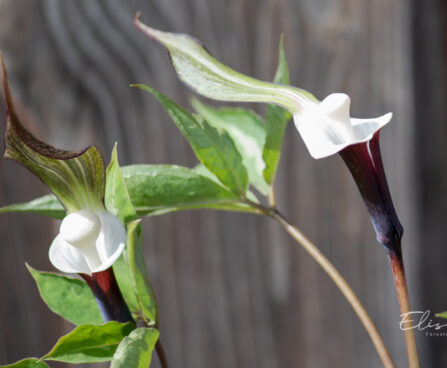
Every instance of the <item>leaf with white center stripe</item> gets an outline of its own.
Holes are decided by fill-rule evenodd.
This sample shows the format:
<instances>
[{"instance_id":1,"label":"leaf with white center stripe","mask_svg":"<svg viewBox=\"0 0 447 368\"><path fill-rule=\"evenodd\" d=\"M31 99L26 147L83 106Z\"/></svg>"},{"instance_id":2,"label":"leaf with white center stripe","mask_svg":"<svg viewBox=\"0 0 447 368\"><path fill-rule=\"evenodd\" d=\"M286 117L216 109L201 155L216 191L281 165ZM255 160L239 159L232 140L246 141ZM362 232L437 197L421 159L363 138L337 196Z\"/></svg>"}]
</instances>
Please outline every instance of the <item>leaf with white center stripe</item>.
<instances>
[{"instance_id":1,"label":"leaf with white center stripe","mask_svg":"<svg viewBox=\"0 0 447 368\"><path fill-rule=\"evenodd\" d=\"M216 108L203 104L198 99L193 99L192 104L197 113L203 117L212 127L223 129L230 135L243 159L243 163L247 170L250 183L265 195L268 193L269 188L263 177L264 162L262 156L262 152L266 134L264 124L261 117L251 110L240 108L234 108L228 107L220 108Z\"/></svg>"},{"instance_id":2,"label":"leaf with white center stripe","mask_svg":"<svg viewBox=\"0 0 447 368\"><path fill-rule=\"evenodd\" d=\"M197 93L212 99L226 101L254 102L269 103L282 106L293 112L298 112L309 99L316 100L314 96L308 92L294 87L266 82L239 73L215 59L203 46L200 42L188 35L165 32L154 29L140 22L138 13L134 23L144 34L159 42L167 48L173 65L180 79Z\"/></svg>"}]
</instances>

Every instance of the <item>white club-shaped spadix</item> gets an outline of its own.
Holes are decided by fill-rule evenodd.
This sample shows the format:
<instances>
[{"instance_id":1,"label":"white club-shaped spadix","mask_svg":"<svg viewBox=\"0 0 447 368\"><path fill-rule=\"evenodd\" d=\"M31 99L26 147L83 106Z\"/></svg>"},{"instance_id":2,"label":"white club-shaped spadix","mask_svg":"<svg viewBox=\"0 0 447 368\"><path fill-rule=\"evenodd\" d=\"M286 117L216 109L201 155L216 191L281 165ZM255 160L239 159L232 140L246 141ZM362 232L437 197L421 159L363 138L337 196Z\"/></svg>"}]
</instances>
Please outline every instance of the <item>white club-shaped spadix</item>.
<instances>
[{"instance_id":1,"label":"white club-shaped spadix","mask_svg":"<svg viewBox=\"0 0 447 368\"><path fill-rule=\"evenodd\" d=\"M350 99L348 95L341 93L335 93L328 96L322 101L309 104L305 108L294 114L293 118L296 126L310 153L315 159L326 157L334 154L351 145L368 141L373 137L375 133L390 121L392 117L392 112L377 118L371 119L356 119L350 117Z\"/></svg>"},{"instance_id":2,"label":"white club-shaped spadix","mask_svg":"<svg viewBox=\"0 0 447 368\"><path fill-rule=\"evenodd\" d=\"M118 259L124 249L126 240L126 232L124 226L117 217L106 211L100 211L96 212L88 210L82 210L67 215L63 220L60 227L60 231L54 240L49 251L49 257L52 264L58 269L63 272L72 273L82 273L89 274L102 271L112 266L114 262Z\"/></svg>"}]
</instances>

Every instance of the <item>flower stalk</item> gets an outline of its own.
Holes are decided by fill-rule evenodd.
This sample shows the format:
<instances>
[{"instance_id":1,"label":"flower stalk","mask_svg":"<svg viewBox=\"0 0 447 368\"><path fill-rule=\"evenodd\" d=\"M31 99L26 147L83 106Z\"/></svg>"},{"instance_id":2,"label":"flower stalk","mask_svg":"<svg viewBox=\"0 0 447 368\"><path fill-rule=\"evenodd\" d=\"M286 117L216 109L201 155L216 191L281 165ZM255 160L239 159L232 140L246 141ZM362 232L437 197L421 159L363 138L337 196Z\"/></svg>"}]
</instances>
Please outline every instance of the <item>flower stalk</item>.
<instances>
[{"instance_id":1,"label":"flower stalk","mask_svg":"<svg viewBox=\"0 0 447 368\"><path fill-rule=\"evenodd\" d=\"M396 289L400 306L401 316L407 315L411 311L408 291L404 267L402 255L401 253L396 253L390 250L387 250L388 255L391 265L394 277ZM415 368L419 367L419 363L416 343L414 333L414 328L411 319L406 319L403 322L401 327L404 331L410 368Z\"/></svg>"},{"instance_id":2,"label":"flower stalk","mask_svg":"<svg viewBox=\"0 0 447 368\"><path fill-rule=\"evenodd\" d=\"M329 276L334 282L342 293L357 315L370 337L385 368L394 368L395 366L383 340L367 312L365 308L352 289L346 281L334 266L320 251L303 233L289 222L280 212L275 209L265 209L264 213L280 224L309 254Z\"/></svg>"}]
</instances>

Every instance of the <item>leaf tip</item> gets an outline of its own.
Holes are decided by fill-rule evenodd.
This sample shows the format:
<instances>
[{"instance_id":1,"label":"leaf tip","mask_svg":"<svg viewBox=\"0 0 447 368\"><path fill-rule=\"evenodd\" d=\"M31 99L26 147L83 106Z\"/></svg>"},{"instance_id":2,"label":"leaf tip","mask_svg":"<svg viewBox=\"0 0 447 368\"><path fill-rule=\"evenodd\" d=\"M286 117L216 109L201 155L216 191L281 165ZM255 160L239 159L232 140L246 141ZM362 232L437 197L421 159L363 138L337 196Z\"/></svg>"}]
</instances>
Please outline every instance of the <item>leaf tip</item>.
<instances>
[{"instance_id":1,"label":"leaf tip","mask_svg":"<svg viewBox=\"0 0 447 368\"><path fill-rule=\"evenodd\" d=\"M1 50L0 51L0 64L2 80L3 84L6 78L6 68L5 66L3 54Z\"/></svg>"},{"instance_id":2,"label":"leaf tip","mask_svg":"<svg viewBox=\"0 0 447 368\"><path fill-rule=\"evenodd\" d=\"M139 11L138 10L135 14L134 18L134 22L135 24L139 23L139 19L141 15L141 12Z\"/></svg>"},{"instance_id":3,"label":"leaf tip","mask_svg":"<svg viewBox=\"0 0 447 368\"><path fill-rule=\"evenodd\" d=\"M30 274L31 274L32 277L35 278L35 274L39 272L34 268L31 266L30 266L28 262L25 262L25 266Z\"/></svg>"},{"instance_id":4,"label":"leaf tip","mask_svg":"<svg viewBox=\"0 0 447 368\"><path fill-rule=\"evenodd\" d=\"M281 50L284 46L284 39L285 35L283 31L280 35L280 48Z\"/></svg>"},{"instance_id":5,"label":"leaf tip","mask_svg":"<svg viewBox=\"0 0 447 368\"><path fill-rule=\"evenodd\" d=\"M140 17L141 13L138 11L135 15L134 19L134 23L137 28L138 29L145 34L154 40L158 42L162 42L161 41L156 35L157 32L160 32L146 25L140 21Z\"/></svg>"},{"instance_id":6,"label":"leaf tip","mask_svg":"<svg viewBox=\"0 0 447 368\"><path fill-rule=\"evenodd\" d=\"M3 56L3 54L0 50L0 61L1 77L3 89L3 94L6 106L8 116L10 114L14 114L12 101L8 80L6 67ZM6 120L7 124L8 124L8 119Z\"/></svg>"}]
</instances>

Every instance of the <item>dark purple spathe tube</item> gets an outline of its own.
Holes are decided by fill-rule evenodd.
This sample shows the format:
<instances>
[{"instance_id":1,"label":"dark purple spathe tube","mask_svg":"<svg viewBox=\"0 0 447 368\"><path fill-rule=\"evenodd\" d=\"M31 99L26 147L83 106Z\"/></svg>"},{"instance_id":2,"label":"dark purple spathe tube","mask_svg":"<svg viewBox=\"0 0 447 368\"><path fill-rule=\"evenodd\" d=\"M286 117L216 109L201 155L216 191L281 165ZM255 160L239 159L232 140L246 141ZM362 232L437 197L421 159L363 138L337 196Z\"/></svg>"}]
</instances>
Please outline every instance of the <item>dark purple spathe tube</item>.
<instances>
[{"instance_id":1,"label":"dark purple spathe tube","mask_svg":"<svg viewBox=\"0 0 447 368\"><path fill-rule=\"evenodd\" d=\"M387 249L400 255L400 242L403 234L403 230L396 213L388 187L380 152L379 138L380 130L374 134L372 139L366 142L355 144L347 147L338 152L348 167L357 185L370 216L379 243L383 244Z\"/></svg>"},{"instance_id":2,"label":"dark purple spathe tube","mask_svg":"<svg viewBox=\"0 0 447 368\"><path fill-rule=\"evenodd\" d=\"M100 272L94 273L91 276L86 274L79 274L86 281L95 297L104 322L115 321L124 323L130 321L135 322L123 297L116 280L112 267Z\"/></svg>"}]
</instances>

